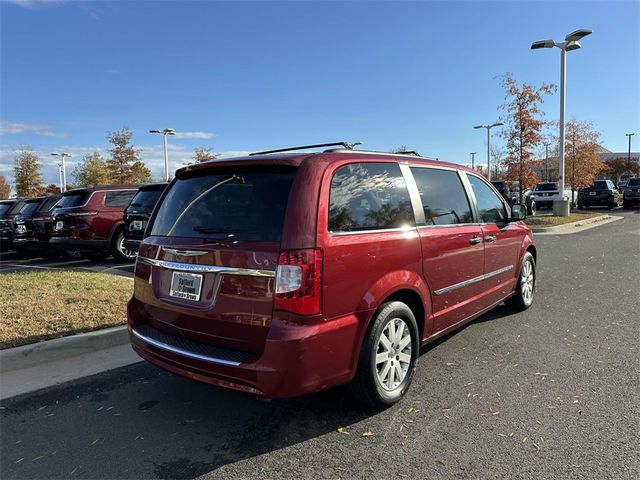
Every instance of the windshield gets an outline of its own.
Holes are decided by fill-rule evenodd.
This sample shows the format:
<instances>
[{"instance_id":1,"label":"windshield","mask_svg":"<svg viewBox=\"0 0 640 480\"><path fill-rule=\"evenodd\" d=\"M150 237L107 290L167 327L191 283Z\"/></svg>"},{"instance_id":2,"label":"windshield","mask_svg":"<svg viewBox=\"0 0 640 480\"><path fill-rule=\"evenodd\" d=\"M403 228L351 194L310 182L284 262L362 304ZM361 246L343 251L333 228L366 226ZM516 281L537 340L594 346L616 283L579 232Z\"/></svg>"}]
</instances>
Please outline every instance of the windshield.
<instances>
[{"instance_id":1,"label":"windshield","mask_svg":"<svg viewBox=\"0 0 640 480\"><path fill-rule=\"evenodd\" d=\"M537 184L535 188L536 191L547 191L558 190L558 185L555 183L540 183L542 184Z\"/></svg>"},{"instance_id":2,"label":"windshield","mask_svg":"<svg viewBox=\"0 0 640 480\"><path fill-rule=\"evenodd\" d=\"M236 169L223 174L204 174L178 179L171 187L159 208L151 230L151 235L166 236L211 238L233 240L280 241L284 219L284 215L295 170L290 168L250 168Z\"/></svg>"},{"instance_id":3,"label":"windshield","mask_svg":"<svg viewBox=\"0 0 640 480\"><path fill-rule=\"evenodd\" d=\"M91 194L88 192L81 191L83 192L76 192L63 195L61 200L57 207L62 208L82 206L87 202Z\"/></svg>"},{"instance_id":4,"label":"windshield","mask_svg":"<svg viewBox=\"0 0 640 480\"><path fill-rule=\"evenodd\" d=\"M135 207L135 210L140 210L148 212L152 211L156 203L163 191L162 189L156 189L152 190L139 190L134 197L128 207Z\"/></svg>"},{"instance_id":5,"label":"windshield","mask_svg":"<svg viewBox=\"0 0 640 480\"><path fill-rule=\"evenodd\" d=\"M626 186L629 187L636 187L640 186L640 178L633 178L628 181Z\"/></svg>"},{"instance_id":6,"label":"windshield","mask_svg":"<svg viewBox=\"0 0 640 480\"><path fill-rule=\"evenodd\" d=\"M29 202L25 203L19 213L21 216L26 217L32 216L32 215L38 208L41 202L41 200L36 200L38 201Z\"/></svg>"},{"instance_id":7,"label":"windshield","mask_svg":"<svg viewBox=\"0 0 640 480\"><path fill-rule=\"evenodd\" d=\"M1 203L0 206L0 217L6 214L9 210L13 204L11 203Z\"/></svg>"}]
</instances>

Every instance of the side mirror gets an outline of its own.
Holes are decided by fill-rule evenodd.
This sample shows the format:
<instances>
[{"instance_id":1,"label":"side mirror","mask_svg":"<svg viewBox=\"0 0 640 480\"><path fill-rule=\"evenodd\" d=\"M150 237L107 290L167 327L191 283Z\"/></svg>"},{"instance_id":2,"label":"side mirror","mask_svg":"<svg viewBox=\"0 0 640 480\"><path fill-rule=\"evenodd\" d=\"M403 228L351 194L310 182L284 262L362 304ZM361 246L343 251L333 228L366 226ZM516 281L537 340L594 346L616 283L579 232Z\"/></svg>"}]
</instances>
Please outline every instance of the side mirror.
<instances>
[{"instance_id":1,"label":"side mirror","mask_svg":"<svg viewBox=\"0 0 640 480\"><path fill-rule=\"evenodd\" d=\"M511 221L518 221L526 219L527 209L526 211L526 206L521 204L516 203L512 205L511 210Z\"/></svg>"}]
</instances>

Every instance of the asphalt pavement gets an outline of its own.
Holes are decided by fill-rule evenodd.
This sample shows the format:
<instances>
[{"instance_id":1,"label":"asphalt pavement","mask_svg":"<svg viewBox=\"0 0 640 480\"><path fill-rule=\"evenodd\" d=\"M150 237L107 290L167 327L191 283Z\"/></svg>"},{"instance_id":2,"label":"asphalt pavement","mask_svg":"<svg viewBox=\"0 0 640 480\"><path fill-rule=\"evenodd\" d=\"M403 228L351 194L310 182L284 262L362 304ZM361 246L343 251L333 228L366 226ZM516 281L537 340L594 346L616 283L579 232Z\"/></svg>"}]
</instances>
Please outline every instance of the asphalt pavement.
<instances>
[{"instance_id":1,"label":"asphalt pavement","mask_svg":"<svg viewBox=\"0 0 640 480\"><path fill-rule=\"evenodd\" d=\"M81 270L99 272L118 275L133 278L134 263L130 262L123 262L110 257L104 261L98 262L83 258L71 260L62 258L51 260L42 259L35 254L31 255L25 254L19 254L15 252L2 252L0 255L0 274L4 273L21 271L38 270L75 269Z\"/></svg>"},{"instance_id":2,"label":"asphalt pavement","mask_svg":"<svg viewBox=\"0 0 640 480\"><path fill-rule=\"evenodd\" d=\"M572 235L538 236L538 287L534 307L516 315L501 307L423 350L412 387L403 402L383 412L369 411L349 401L340 389L296 399L266 401L209 387L162 371L144 362L1 403L0 478L228 478L409 478L636 479L640 474L640 401L640 327L640 213L616 211L625 219Z\"/></svg>"}]
</instances>

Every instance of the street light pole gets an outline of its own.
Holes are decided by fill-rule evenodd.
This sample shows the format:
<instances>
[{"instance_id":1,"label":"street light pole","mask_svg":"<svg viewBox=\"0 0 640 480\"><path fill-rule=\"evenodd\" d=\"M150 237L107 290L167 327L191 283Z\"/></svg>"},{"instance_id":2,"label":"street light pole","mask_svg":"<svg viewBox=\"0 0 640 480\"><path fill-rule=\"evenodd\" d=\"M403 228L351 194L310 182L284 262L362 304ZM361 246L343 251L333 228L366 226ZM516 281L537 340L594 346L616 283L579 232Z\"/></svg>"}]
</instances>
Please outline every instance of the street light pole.
<instances>
[{"instance_id":1,"label":"street light pole","mask_svg":"<svg viewBox=\"0 0 640 480\"><path fill-rule=\"evenodd\" d=\"M66 167L65 158L70 158L71 156L70 154L63 152L60 153L54 152L50 154L53 156L60 156L62 160L61 163L61 170L62 168L61 175L61 192L65 192L67 190L66 187L67 182L66 181Z\"/></svg>"},{"instance_id":2,"label":"street light pole","mask_svg":"<svg viewBox=\"0 0 640 480\"><path fill-rule=\"evenodd\" d=\"M59 172L59 178L60 190L61 194L63 192L62 188L63 182L62 165L61 161L59 164L58 162Z\"/></svg>"},{"instance_id":3,"label":"street light pole","mask_svg":"<svg viewBox=\"0 0 640 480\"><path fill-rule=\"evenodd\" d=\"M628 134L624 134L628 137L628 169L629 167L628 176L630 179L631 175L631 137L635 134L633 133L626 133Z\"/></svg>"},{"instance_id":4,"label":"street light pole","mask_svg":"<svg viewBox=\"0 0 640 480\"><path fill-rule=\"evenodd\" d=\"M164 130L160 130L156 129L149 130L149 133L155 133L163 135L164 162L164 180L167 181L169 180L169 172L168 155L168 151L167 136L172 136L176 134L175 130L171 128L165 128Z\"/></svg>"},{"instance_id":5,"label":"street light pole","mask_svg":"<svg viewBox=\"0 0 640 480\"><path fill-rule=\"evenodd\" d=\"M548 148L549 144L547 141L545 144L544 142L545 150L545 181L548 182L549 180L548 161Z\"/></svg>"},{"instance_id":6,"label":"street light pole","mask_svg":"<svg viewBox=\"0 0 640 480\"><path fill-rule=\"evenodd\" d=\"M475 154L478 152L471 152L470 155L471 153L472 163L472 169L475 169Z\"/></svg>"},{"instance_id":7,"label":"street light pole","mask_svg":"<svg viewBox=\"0 0 640 480\"><path fill-rule=\"evenodd\" d=\"M497 122L490 125L478 125L474 126L474 129L485 128L487 129L487 177L490 182L491 180L490 157L490 132L491 128L498 126L502 126L504 124L501 122Z\"/></svg>"},{"instance_id":8,"label":"street light pole","mask_svg":"<svg viewBox=\"0 0 640 480\"><path fill-rule=\"evenodd\" d=\"M565 96L566 88L566 52L581 48L579 40L592 33L592 30L586 29L579 29L567 35L564 42L556 42L553 40L544 40L533 42L530 49L552 48L556 47L561 50L560 95L560 105L559 172L558 177L559 193L562 199L554 202L554 215L565 216L569 216L569 199L565 198L564 191L565 180L564 176L565 164L565 123L564 119L565 115L566 100Z\"/></svg>"}]
</instances>

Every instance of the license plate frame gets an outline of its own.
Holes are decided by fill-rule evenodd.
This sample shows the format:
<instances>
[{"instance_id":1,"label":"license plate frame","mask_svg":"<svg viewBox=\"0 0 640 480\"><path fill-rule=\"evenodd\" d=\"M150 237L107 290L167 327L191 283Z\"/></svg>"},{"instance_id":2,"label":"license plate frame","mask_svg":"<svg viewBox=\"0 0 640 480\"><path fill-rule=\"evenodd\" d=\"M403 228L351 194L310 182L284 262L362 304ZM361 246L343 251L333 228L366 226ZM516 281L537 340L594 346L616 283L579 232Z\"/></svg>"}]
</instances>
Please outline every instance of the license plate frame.
<instances>
[{"instance_id":1,"label":"license plate frame","mask_svg":"<svg viewBox=\"0 0 640 480\"><path fill-rule=\"evenodd\" d=\"M196 302L200 300L201 296L203 280L204 275L178 271L172 271L171 281L169 289L169 296L182 299Z\"/></svg>"}]
</instances>

